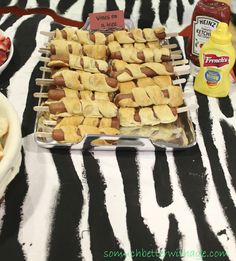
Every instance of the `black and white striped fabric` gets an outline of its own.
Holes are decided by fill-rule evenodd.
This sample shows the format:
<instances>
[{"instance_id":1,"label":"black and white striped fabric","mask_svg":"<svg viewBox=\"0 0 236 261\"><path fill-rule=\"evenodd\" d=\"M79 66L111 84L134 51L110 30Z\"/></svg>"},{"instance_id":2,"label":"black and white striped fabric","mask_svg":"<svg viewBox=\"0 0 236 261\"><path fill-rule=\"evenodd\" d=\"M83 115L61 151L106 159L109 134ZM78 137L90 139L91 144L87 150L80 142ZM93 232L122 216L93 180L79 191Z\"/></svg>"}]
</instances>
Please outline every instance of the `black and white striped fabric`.
<instances>
[{"instance_id":1,"label":"black and white striped fabric","mask_svg":"<svg viewBox=\"0 0 236 261\"><path fill-rule=\"evenodd\" d=\"M135 25L142 28L156 26L162 24L167 26L170 32L177 30L180 31L190 24L191 17L193 9L197 1L195 0L126 0L65 0L56 0L52 1L46 0L30 0L26 1L18 0L19 1L14 0L10 1L1 1L0 6L11 6L16 5L19 7L28 9L31 8L42 7L49 8L55 11L59 14L67 18L79 21L85 21L89 13L96 12L100 12L120 9L124 11L125 18L132 19Z\"/></svg>"},{"instance_id":2,"label":"black and white striped fabric","mask_svg":"<svg viewBox=\"0 0 236 261\"><path fill-rule=\"evenodd\" d=\"M9 99L16 109L22 124L23 143L22 152L23 158L19 173L7 189L4 200L0 207L0 260L13 261L64 261L83 260L87 261L118 260L148 260L147 251L160 253L161 257L154 256L151 260L195 260L193 256L199 260L235 260L236 252L236 116L236 89L233 85L229 96L219 100L195 94L192 88L192 78L190 77L185 89L187 104L199 104L199 110L191 113L192 118L195 125L198 144L194 147L184 151L172 152L141 152L137 150L105 152L88 152L61 150L50 150L38 147L33 138L34 124L36 115L32 108L38 103L32 94L39 89L35 84L35 78L41 77L38 50L46 40L39 32L53 30L55 26L50 17L41 15L18 17L10 14L1 16L0 27L14 38L15 51L12 60L7 68L0 76L0 89ZM66 1L70 6L78 4L73 1ZM182 38L176 40L184 47ZM59 10L61 1L55 1ZM87 5L91 6L93 2L86 0ZM143 0L144 5L152 2ZM122 4L122 0L115 3ZM77 1L81 4L86 1ZM182 250L182 258L179 254Z\"/></svg>"}]
</instances>

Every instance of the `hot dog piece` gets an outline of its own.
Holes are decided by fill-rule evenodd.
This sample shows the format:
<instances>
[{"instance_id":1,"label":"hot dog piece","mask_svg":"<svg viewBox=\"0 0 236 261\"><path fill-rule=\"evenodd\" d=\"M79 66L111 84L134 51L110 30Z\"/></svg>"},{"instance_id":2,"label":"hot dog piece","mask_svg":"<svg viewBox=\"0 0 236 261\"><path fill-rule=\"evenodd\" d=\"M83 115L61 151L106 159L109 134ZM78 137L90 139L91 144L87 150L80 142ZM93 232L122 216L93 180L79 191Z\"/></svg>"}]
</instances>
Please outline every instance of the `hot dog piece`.
<instances>
[{"instance_id":1,"label":"hot dog piece","mask_svg":"<svg viewBox=\"0 0 236 261\"><path fill-rule=\"evenodd\" d=\"M64 89L50 89L48 92L48 98L51 100L57 100L57 101L63 98L64 97L70 97L83 99L92 100L103 100L112 101L113 95L108 93L93 92L85 90L86 91L79 91L67 88L62 88Z\"/></svg>"},{"instance_id":2,"label":"hot dog piece","mask_svg":"<svg viewBox=\"0 0 236 261\"><path fill-rule=\"evenodd\" d=\"M114 41L116 41L120 43L121 44L136 43L134 42L141 43L150 42L162 40L166 37L165 28L163 27L158 27L154 29L150 28L146 28L142 30L143 29L136 28L129 31L121 30L123 31L116 31L107 37L107 39L109 42Z\"/></svg>"},{"instance_id":3,"label":"hot dog piece","mask_svg":"<svg viewBox=\"0 0 236 261\"><path fill-rule=\"evenodd\" d=\"M116 117L117 113L117 108L114 104L109 101L98 101L80 100L77 98L63 98L58 102L50 103L49 106L49 112L52 114L63 117L67 116L76 115L80 115L86 117L96 117L100 118L105 117L109 118Z\"/></svg>"},{"instance_id":4,"label":"hot dog piece","mask_svg":"<svg viewBox=\"0 0 236 261\"><path fill-rule=\"evenodd\" d=\"M108 57L108 50L106 46L104 45L85 45L81 46L81 44L77 42L73 41L59 40L52 40L47 46L50 50L51 55L56 55L60 57L65 57L69 55L69 54L80 55L88 56L89 57L100 60L106 60Z\"/></svg>"},{"instance_id":5,"label":"hot dog piece","mask_svg":"<svg viewBox=\"0 0 236 261\"><path fill-rule=\"evenodd\" d=\"M77 128L73 126L67 126L66 128L54 129L52 132L52 137L55 141L62 142L74 143L79 142L83 139L82 138L77 132ZM68 134L66 133L71 132Z\"/></svg>"},{"instance_id":6,"label":"hot dog piece","mask_svg":"<svg viewBox=\"0 0 236 261\"><path fill-rule=\"evenodd\" d=\"M161 123L165 124L173 122L177 120L177 112L175 108L172 108L167 105L156 105L152 107L139 108L141 109L137 110L134 108L121 108L119 109L119 113L120 125L124 127L141 126L149 125L153 126Z\"/></svg>"},{"instance_id":7,"label":"hot dog piece","mask_svg":"<svg viewBox=\"0 0 236 261\"><path fill-rule=\"evenodd\" d=\"M57 29L54 32L54 36L53 38L58 40L59 39L63 39L71 41L75 41L83 45L86 44L105 44L106 40L106 36L103 33L99 32L92 33L85 30L78 29L71 27L66 27L61 30Z\"/></svg>"},{"instance_id":8,"label":"hot dog piece","mask_svg":"<svg viewBox=\"0 0 236 261\"><path fill-rule=\"evenodd\" d=\"M53 39L58 40L62 39L69 40L69 41L73 40L73 38L75 34L76 29L71 27L64 27L66 28L61 29L63 30L57 29L54 31L54 35Z\"/></svg>"},{"instance_id":9,"label":"hot dog piece","mask_svg":"<svg viewBox=\"0 0 236 261\"><path fill-rule=\"evenodd\" d=\"M172 107L177 107L183 104L183 100L182 89L178 86L168 86L166 90L161 90L159 86L155 85L153 86L148 86L145 88L133 88L129 94L120 93L115 96L114 103L119 107L140 107L140 106L144 107L152 105L158 105L167 104L171 106Z\"/></svg>"},{"instance_id":10,"label":"hot dog piece","mask_svg":"<svg viewBox=\"0 0 236 261\"><path fill-rule=\"evenodd\" d=\"M141 78L134 81L121 82L118 84L120 93L124 93L128 94L131 93L133 88L140 87L145 88L148 86L156 86L160 87L163 91L167 89L169 87L167 86L172 86L172 80L170 76L157 76L150 78L151 77Z\"/></svg>"},{"instance_id":11,"label":"hot dog piece","mask_svg":"<svg viewBox=\"0 0 236 261\"><path fill-rule=\"evenodd\" d=\"M81 72L77 71L63 70L53 75L53 80L54 78L55 85L63 87L64 86L71 89L78 90L86 90L102 92L113 92L117 90L118 88L118 83L116 79L108 77L106 75L99 73L92 74L88 72Z\"/></svg>"},{"instance_id":12,"label":"hot dog piece","mask_svg":"<svg viewBox=\"0 0 236 261\"><path fill-rule=\"evenodd\" d=\"M153 62L160 62L171 61L171 58L169 49L165 48L157 49L145 48L141 51L138 50L134 48L121 48L120 50L115 52L111 53L111 58L114 59L119 59L129 63L134 63Z\"/></svg>"},{"instance_id":13,"label":"hot dog piece","mask_svg":"<svg viewBox=\"0 0 236 261\"><path fill-rule=\"evenodd\" d=\"M57 101L61 99L66 96L66 94L64 90L62 89L50 89L48 92L48 98L51 100L57 100ZM77 95L77 91L73 90L71 91L75 91L75 95Z\"/></svg>"},{"instance_id":14,"label":"hot dog piece","mask_svg":"<svg viewBox=\"0 0 236 261\"><path fill-rule=\"evenodd\" d=\"M68 41L61 39L63 40L52 40L48 45L48 46L50 49L52 55L63 56L65 56L70 54L81 55L82 53L82 48L81 44L78 43L73 41Z\"/></svg>"},{"instance_id":15,"label":"hot dog piece","mask_svg":"<svg viewBox=\"0 0 236 261\"><path fill-rule=\"evenodd\" d=\"M62 60L60 57L54 56L56 55L51 56L50 61L47 65L49 67L68 67L71 69L80 70L88 72L96 73L100 72L104 73L108 72L109 67L107 62L103 60L97 60L93 58L85 56L81 56L73 55L69 54L68 57L62 57Z\"/></svg>"},{"instance_id":16,"label":"hot dog piece","mask_svg":"<svg viewBox=\"0 0 236 261\"><path fill-rule=\"evenodd\" d=\"M77 127L72 125L73 126L69 125L67 126L62 126L59 128L55 128L52 132L52 138L57 141L67 143L76 143L80 142L85 135L90 134L100 134L99 128L91 126L81 125Z\"/></svg>"},{"instance_id":17,"label":"hot dog piece","mask_svg":"<svg viewBox=\"0 0 236 261\"><path fill-rule=\"evenodd\" d=\"M104 45L106 42L106 37L103 33L99 32L89 33L91 32L80 30L76 30L75 32L76 36L74 37L74 41L75 40L83 45L87 44L91 45L93 44L100 45Z\"/></svg>"},{"instance_id":18,"label":"hot dog piece","mask_svg":"<svg viewBox=\"0 0 236 261\"><path fill-rule=\"evenodd\" d=\"M99 134L112 135L116 135L120 133L119 130L111 128L99 128L92 126L84 125L74 126L69 125L67 126L62 126L58 128L53 129L52 134L52 138L57 141L61 143L77 143L81 141L85 136L90 134L94 135Z\"/></svg>"},{"instance_id":19,"label":"hot dog piece","mask_svg":"<svg viewBox=\"0 0 236 261\"><path fill-rule=\"evenodd\" d=\"M122 71L114 73L114 71L111 75L116 78L120 82L130 81L134 79L144 78L149 77L153 77L159 75L172 75L174 71L173 72L173 68L171 64L162 63L155 63L149 62L151 63L144 63L140 65L136 64L129 64L125 65L125 69Z\"/></svg>"},{"instance_id":20,"label":"hot dog piece","mask_svg":"<svg viewBox=\"0 0 236 261\"><path fill-rule=\"evenodd\" d=\"M62 114L67 112L66 108L63 102L60 102L56 103L50 103L49 106L49 112L52 114L61 114L59 115L63 116ZM65 116L69 116L71 115L67 115Z\"/></svg>"},{"instance_id":21,"label":"hot dog piece","mask_svg":"<svg viewBox=\"0 0 236 261\"><path fill-rule=\"evenodd\" d=\"M61 118L59 117L57 120L57 124L55 128L59 128L62 126L68 126L68 125L72 126L76 126L83 125L92 126L100 128L110 128L119 129L120 125L119 120L117 117L109 118L104 118L106 117L101 118L93 117L86 117L75 115L74 116L70 116Z\"/></svg>"}]
</instances>

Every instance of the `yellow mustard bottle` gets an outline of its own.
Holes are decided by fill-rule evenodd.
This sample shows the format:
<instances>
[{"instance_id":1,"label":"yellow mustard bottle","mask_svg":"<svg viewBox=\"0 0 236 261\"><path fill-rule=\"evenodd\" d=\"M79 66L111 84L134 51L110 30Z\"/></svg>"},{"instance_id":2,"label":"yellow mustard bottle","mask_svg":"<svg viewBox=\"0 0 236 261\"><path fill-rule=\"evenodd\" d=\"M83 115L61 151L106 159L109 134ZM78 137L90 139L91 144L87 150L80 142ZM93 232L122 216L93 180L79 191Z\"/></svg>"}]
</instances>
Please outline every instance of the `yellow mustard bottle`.
<instances>
[{"instance_id":1,"label":"yellow mustard bottle","mask_svg":"<svg viewBox=\"0 0 236 261\"><path fill-rule=\"evenodd\" d=\"M230 87L230 71L234 65L235 59L236 54L231 41L233 35L229 32L228 25L222 22L218 24L216 29L212 31L209 40L204 44L200 50L199 58L200 62L200 69L196 77L194 85L194 89L198 92L211 97L224 97L228 95Z\"/></svg>"}]
</instances>

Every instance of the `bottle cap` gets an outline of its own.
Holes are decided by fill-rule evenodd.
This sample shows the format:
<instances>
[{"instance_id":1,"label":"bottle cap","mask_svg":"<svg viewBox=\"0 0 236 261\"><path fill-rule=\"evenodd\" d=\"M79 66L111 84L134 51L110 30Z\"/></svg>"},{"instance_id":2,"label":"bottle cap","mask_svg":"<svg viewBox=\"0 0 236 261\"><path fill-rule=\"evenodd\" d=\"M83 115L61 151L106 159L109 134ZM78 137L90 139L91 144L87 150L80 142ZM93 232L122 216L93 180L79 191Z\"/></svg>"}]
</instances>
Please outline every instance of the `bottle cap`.
<instances>
[{"instance_id":1,"label":"bottle cap","mask_svg":"<svg viewBox=\"0 0 236 261\"><path fill-rule=\"evenodd\" d=\"M219 44L226 44L230 42L231 42L232 36L233 35L229 32L228 25L229 24L222 22L220 22L217 27L216 29L211 32L211 40Z\"/></svg>"}]
</instances>

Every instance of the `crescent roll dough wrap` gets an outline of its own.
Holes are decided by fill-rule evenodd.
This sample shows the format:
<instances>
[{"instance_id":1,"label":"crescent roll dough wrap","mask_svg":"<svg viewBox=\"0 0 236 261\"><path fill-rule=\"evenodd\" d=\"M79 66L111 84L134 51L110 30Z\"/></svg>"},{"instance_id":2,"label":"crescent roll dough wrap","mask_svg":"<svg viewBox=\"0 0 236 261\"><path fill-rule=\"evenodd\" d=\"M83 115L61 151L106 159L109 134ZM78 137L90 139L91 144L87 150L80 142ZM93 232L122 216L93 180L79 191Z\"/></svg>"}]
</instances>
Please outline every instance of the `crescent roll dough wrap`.
<instances>
[{"instance_id":1,"label":"crescent roll dough wrap","mask_svg":"<svg viewBox=\"0 0 236 261\"><path fill-rule=\"evenodd\" d=\"M143 49L147 48L148 49L160 49L162 48L159 42L155 42L139 43L126 43L121 45L120 43L116 41L111 41L113 42L109 42L108 45L107 45L110 52L111 53L117 52L121 50L122 49L135 48L136 50L143 51Z\"/></svg>"},{"instance_id":2,"label":"crescent roll dough wrap","mask_svg":"<svg viewBox=\"0 0 236 261\"><path fill-rule=\"evenodd\" d=\"M83 45L86 44L105 44L106 40L106 36L102 33L101 32L97 32L91 33L86 30L83 30L71 27L65 27L62 29L57 29L54 31L54 35L53 39L64 39L70 41L75 41Z\"/></svg>"},{"instance_id":3,"label":"crescent roll dough wrap","mask_svg":"<svg viewBox=\"0 0 236 261\"><path fill-rule=\"evenodd\" d=\"M138 87L146 88L148 86L158 86L162 89L167 89L167 87L172 85L172 80L170 76L156 76L151 78L149 77L137 79L134 83L134 81L121 82L118 84L119 88L119 92L122 93L128 94L131 93L133 88Z\"/></svg>"},{"instance_id":4,"label":"crescent roll dough wrap","mask_svg":"<svg viewBox=\"0 0 236 261\"><path fill-rule=\"evenodd\" d=\"M55 103L50 104L49 111L53 114L64 117L64 116L79 115L86 117L99 117L97 118L104 117L111 118L116 116L117 114L117 108L112 102L108 101L100 101L80 100L77 98L62 98L59 103L63 103L66 110L66 113L62 112L53 111L53 107L55 106Z\"/></svg>"},{"instance_id":5,"label":"crescent roll dough wrap","mask_svg":"<svg viewBox=\"0 0 236 261\"><path fill-rule=\"evenodd\" d=\"M133 108L119 108L118 114L119 114L120 121L120 125L124 127L141 126L149 125L153 126L161 123L165 124L169 123L174 122L177 120L177 114L173 113L172 108L171 108L167 105L156 105L152 107L141 108L137 111Z\"/></svg>"},{"instance_id":6,"label":"crescent roll dough wrap","mask_svg":"<svg viewBox=\"0 0 236 261\"><path fill-rule=\"evenodd\" d=\"M84 55L85 55L92 58L96 59L105 60L107 59L107 46L103 45L84 45L83 47L83 51Z\"/></svg>"},{"instance_id":7,"label":"crescent roll dough wrap","mask_svg":"<svg viewBox=\"0 0 236 261\"><path fill-rule=\"evenodd\" d=\"M141 126L149 125L153 126L159 124L160 124L160 120L157 118L155 116L153 112L152 108L141 108L137 113L134 108L120 108L119 111L120 125L124 127ZM135 116L136 112L139 116L139 120L138 122L135 118Z\"/></svg>"},{"instance_id":8,"label":"crescent roll dough wrap","mask_svg":"<svg viewBox=\"0 0 236 261\"><path fill-rule=\"evenodd\" d=\"M111 53L115 52L120 51L121 47L122 48L120 44L116 41L113 41L108 43L108 48L110 52Z\"/></svg>"},{"instance_id":9,"label":"crescent roll dough wrap","mask_svg":"<svg viewBox=\"0 0 236 261\"><path fill-rule=\"evenodd\" d=\"M112 128L100 128L93 126L85 125L73 126L67 125L69 126L62 126L59 128L57 127L53 129L52 134L52 138L60 143L77 143L81 141L85 136L90 134L91 135L103 134L108 135L116 135L120 133L119 130Z\"/></svg>"},{"instance_id":10,"label":"crescent roll dough wrap","mask_svg":"<svg viewBox=\"0 0 236 261\"><path fill-rule=\"evenodd\" d=\"M81 44L78 43L73 41L68 41L61 39L57 40L51 40L47 47L49 47L54 50L53 53L59 56L63 56L71 54L80 55L82 51L82 47Z\"/></svg>"},{"instance_id":11,"label":"crescent roll dough wrap","mask_svg":"<svg viewBox=\"0 0 236 261\"><path fill-rule=\"evenodd\" d=\"M165 124L173 122L177 120L178 116L174 114L173 113L170 107L166 105L160 105L158 106L153 106L153 110L155 114L160 120L161 123L165 123Z\"/></svg>"},{"instance_id":12,"label":"crescent roll dough wrap","mask_svg":"<svg viewBox=\"0 0 236 261\"><path fill-rule=\"evenodd\" d=\"M61 128L63 126L78 126L82 124L85 118L82 116L75 115L73 116L65 117L61 119L59 123L57 124L55 128Z\"/></svg>"},{"instance_id":13,"label":"crescent roll dough wrap","mask_svg":"<svg viewBox=\"0 0 236 261\"><path fill-rule=\"evenodd\" d=\"M108 69L108 64L106 61L102 60L100 60L85 56L81 56L71 55L69 57L69 66L71 69L82 70L88 72L96 73L102 71L106 72Z\"/></svg>"},{"instance_id":14,"label":"crescent roll dough wrap","mask_svg":"<svg viewBox=\"0 0 236 261\"><path fill-rule=\"evenodd\" d=\"M106 41L106 37L103 33L99 32L96 32L91 35L93 35L94 41L92 41L90 35L92 34L86 31L81 30L77 30L75 31L75 35L73 39L74 40L75 40L83 45L87 44L91 45L92 44L100 45L104 45Z\"/></svg>"},{"instance_id":15,"label":"crescent roll dough wrap","mask_svg":"<svg viewBox=\"0 0 236 261\"><path fill-rule=\"evenodd\" d=\"M119 129L119 122L118 118L106 118L90 117L86 117L75 115L66 117L62 118L58 118L60 119L55 128L59 128L62 126L69 126L67 125L76 126L83 125L99 127L100 128L108 128Z\"/></svg>"},{"instance_id":16,"label":"crescent roll dough wrap","mask_svg":"<svg viewBox=\"0 0 236 261\"><path fill-rule=\"evenodd\" d=\"M131 93L127 94L122 94L124 93L117 94L114 100L115 104L120 107L144 107L152 105L160 105L167 104L172 107L178 107L182 105L183 103L183 98L182 91L181 87L177 86L168 86L166 90L161 90L160 86L154 85L152 86L148 86L144 88L138 88L136 87L131 89Z\"/></svg>"},{"instance_id":17,"label":"crescent roll dough wrap","mask_svg":"<svg viewBox=\"0 0 236 261\"><path fill-rule=\"evenodd\" d=\"M56 101L61 99L64 97L68 97L84 99L89 100L105 100L109 101L112 99L112 95L109 95L109 93L96 92L88 91L89 90L80 91L72 89L66 88L66 87L62 89L50 89L48 92L48 99L54 101Z\"/></svg>"},{"instance_id":18,"label":"crescent roll dough wrap","mask_svg":"<svg viewBox=\"0 0 236 261\"><path fill-rule=\"evenodd\" d=\"M99 73L91 74L82 72L80 73L80 77L82 84L83 84L85 89L93 91L106 92L113 92L117 90L118 88L118 84L115 88L108 85L106 81L106 75Z\"/></svg>"},{"instance_id":19,"label":"crescent roll dough wrap","mask_svg":"<svg viewBox=\"0 0 236 261\"><path fill-rule=\"evenodd\" d=\"M73 39L75 35L75 33L77 29L72 27L64 27L62 30L58 29L57 28L54 32L54 37L52 38L57 39L65 39L69 41L73 40Z\"/></svg>"},{"instance_id":20,"label":"crescent roll dough wrap","mask_svg":"<svg viewBox=\"0 0 236 261\"><path fill-rule=\"evenodd\" d=\"M165 38L165 28L163 27L158 27L153 29L151 28L144 28L143 30L138 28L133 29L129 31L122 30L113 32L112 34L107 37L107 39L109 42L114 41L114 40L119 42L121 44L136 43L134 42L143 43L148 42L157 41L161 40Z\"/></svg>"},{"instance_id":21,"label":"crescent roll dough wrap","mask_svg":"<svg viewBox=\"0 0 236 261\"><path fill-rule=\"evenodd\" d=\"M106 79L108 78L105 74L99 73L97 73L93 74L88 72L67 70L63 70L56 73L52 76L56 85L63 86L71 89L78 90L86 90L102 92L113 92L117 90L118 89L118 85L116 83L116 87L112 87L108 84Z\"/></svg>"},{"instance_id":22,"label":"crescent roll dough wrap","mask_svg":"<svg viewBox=\"0 0 236 261\"><path fill-rule=\"evenodd\" d=\"M125 65L123 71L119 72L118 77L117 75L117 80L120 82L130 81L130 80L148 77L148 75L151 73L149 72L151 69L151 72L152 76L163 75L171 75L174 73L167 71L167 70L165 65L160 63L150 62L151 63L135 64L129 64ZM122 65L120 64L119 64L121 69ZM147 74L147 69L150 69L148 72Z\"/></svg>"},{"instance_id":23,"label":"crescent roll dough wrap","mask_svg":"<svg viewBox=\"0 0 236 261\"><path fill-rule=\"evenodd\" d=\"M49 67L68 67L71 69L80 70L93 73L104 72L104 73L108 71L108 64L106 61L102 60L95 59L87 56L82 56L74 55L70 54L68 57L62 58L55 56L51 56L51 61L46 65Z\"/></svg>"},{"instance_id":24,"label":"crescent roll dough wrap","mask_svg":"<svg viewBox=\"0 0 236 261\"><path fill-rule=\"evenodd\" d=\"M133 48L120 48L120 50L119 51L112 54L113 57L117 59L121 59L126 62L130 63L134 63L153 62L160 62L170 60L170 53L169 49L165 48L156 49L146 48L145 48L141 51L137 49Z\"/></svg>"},{"instance_id":25,"label":"crescent roll dough wrap","mask_svg":"<svg viewBox=\"0 0 236 261\"><path fill-rule=\"evenodd\" d=\"M56 83L57 78L59 77L63 77L64 82L64 86L71 89L78 90L84 90L84 86L83 85L79 79L79 73L75 71L67 70L63 70L54 74L52 77Z\"/></svg>"},{"instance_id":26,"label":"crescent roll dough wrap","mask_svg":"<svg viewBox=\"0 0 236 261\"><path fill-rule=\"evenodd\" d=\"M59 128L58 127L53 129L52 135L54 139L56 139L55 132L56 130L60 129L63 133L64 137L64 139L59 142L76 143L77 143L81 141L82 140L82 136L80 135L78 135L78 128L76 126L72 126L68 125L69 126L62 126Z\"/></svg>"}]
</instances>

